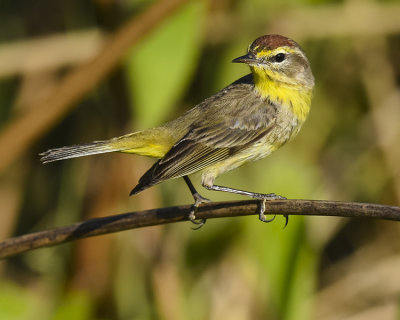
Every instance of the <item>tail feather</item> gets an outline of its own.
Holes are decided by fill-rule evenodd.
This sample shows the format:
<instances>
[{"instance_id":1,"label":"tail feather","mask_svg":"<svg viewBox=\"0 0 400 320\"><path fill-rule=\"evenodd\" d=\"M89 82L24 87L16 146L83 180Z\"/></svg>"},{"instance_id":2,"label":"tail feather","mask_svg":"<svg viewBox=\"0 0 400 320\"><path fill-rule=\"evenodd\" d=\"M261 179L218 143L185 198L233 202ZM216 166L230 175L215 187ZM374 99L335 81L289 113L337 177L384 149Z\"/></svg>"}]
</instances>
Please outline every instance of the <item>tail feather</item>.
<instances>
[{"instance_id":1,"label":"tail feather","mask_svg":"<svg viewBox=\"0 0 400 320\"><path fill-rule=\"evenodd\" d=\"M40 162L47 163L67 159L91 155L104 153L116 151L120 151L114 146L110 145L108 141L95 141L95 142L79 145L75 145L58 148L48 150L40 154L41 158L40 157Z\"/></svg>"},{"instance_id":2,"label":"tail feather","mask_svg":"<svg viewBox=\"0 0 400 320\"><path fill-rule=\"evenodd\" d=\"M165 154L172 146L176 139L166 130L162 128L154 128L133 133L123 136L114 138L109 140L97 141L85 144L68 146L59 148L51 149L40 154L40 160L44 163L85 156L119 151L122 152L131 153L158 158L162 158Z\"/></svg>"}]
</instances>

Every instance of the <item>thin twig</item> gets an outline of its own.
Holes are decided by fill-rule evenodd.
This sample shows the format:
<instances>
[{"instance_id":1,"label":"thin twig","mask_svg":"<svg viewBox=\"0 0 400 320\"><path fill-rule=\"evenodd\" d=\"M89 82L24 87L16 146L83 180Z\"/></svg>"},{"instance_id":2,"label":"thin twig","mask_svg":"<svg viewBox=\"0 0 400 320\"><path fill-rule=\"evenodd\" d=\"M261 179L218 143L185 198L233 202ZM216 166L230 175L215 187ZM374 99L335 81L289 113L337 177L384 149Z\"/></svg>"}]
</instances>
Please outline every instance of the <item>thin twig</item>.
<instances>
[{"instance_id":1,"label":"thin twig","mask_svg":"<svg viewBox=\"0 0 400 320\"><path fill-rule=\"evenodd\" d=\"M12 238L0 242L0 259L38 248L51 246L79 239L131 229L182 221L186 221L191 207L190 205L155 209L138 212L134 212L99 218L92 219L66 226ZM266 212L272 215L300 215L317 216L362 217L383 219L400 221L400 207L384 205L364 203L306 200L278 200L266 202ZM196 214L197 218L204 219L242 216L258 214L260 201L254 200L246 201L224 202L207 203L202 205Z\"/></svg>"}]
</instances>

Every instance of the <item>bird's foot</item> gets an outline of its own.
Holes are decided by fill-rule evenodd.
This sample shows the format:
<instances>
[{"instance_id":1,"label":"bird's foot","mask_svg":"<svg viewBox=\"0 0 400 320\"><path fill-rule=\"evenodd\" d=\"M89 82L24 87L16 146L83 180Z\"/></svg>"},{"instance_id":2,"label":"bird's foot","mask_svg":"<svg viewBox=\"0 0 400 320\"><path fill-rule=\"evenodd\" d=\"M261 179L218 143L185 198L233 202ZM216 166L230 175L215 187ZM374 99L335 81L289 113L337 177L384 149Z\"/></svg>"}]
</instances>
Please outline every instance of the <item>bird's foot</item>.
<instances>
[{"instance_id":1,"label":"bird's foot","mask_svg":"<svg viewBox=\"0 0 400 320\"><path fill-rule=\"evenodd\" d=\"M255 198L262 200L270 201L273 200L287 200L287 198L279 195L274 194L276 193L271 193L269 194L255 194Z\"/></svg>"},{"instance_id":2,"label":"bird's foot","mask_svg":"<svg viewBox=\"0 0 400 320\"><path fill-rule=\"evenodd\" d=\"M198 209L199 206L203 203L211 202L212 201L206 198L205 198L198 193L197 192L193 194L195 201L195 202L192 207L188 217L191 222L196 225L198 226L191 229L196 230L197 230L201 228L206 222L206 219L202 219L199 221L196 220L196 218L195 214Z\"/></svg>"},{"instance_id":3,"label":"bird's foot","mask_svg":"<svg viewBox=\"0 0 400 320\"><path fill-rule=\"evenodd\" d=\"M260 206L259 209L259 220L266 223L272 222L275 219L276 215L269 219L268 220L265 214L266 207L266 203L267 201L276 200L286 200L287 198L272 193L268 194L259 194L257 195L261 197L256 197L261 200ZM285 219L286 219L285 223L284 228L288 225L289 217L288 215L284 215Z\"/></svg>"}]
</instances>

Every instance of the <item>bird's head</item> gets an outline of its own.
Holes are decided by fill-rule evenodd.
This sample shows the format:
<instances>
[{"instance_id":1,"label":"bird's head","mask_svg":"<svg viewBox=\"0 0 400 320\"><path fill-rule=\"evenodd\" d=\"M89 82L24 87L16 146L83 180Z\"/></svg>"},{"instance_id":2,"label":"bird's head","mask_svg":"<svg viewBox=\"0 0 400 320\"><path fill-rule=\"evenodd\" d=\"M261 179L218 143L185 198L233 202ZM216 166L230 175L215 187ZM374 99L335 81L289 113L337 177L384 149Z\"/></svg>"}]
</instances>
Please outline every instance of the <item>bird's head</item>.
<instances>
[{"instance_id":1,"label":"bird's head","mask_svg":"<svg viewBox=\"0 0 400 320\"><path fill-rule=\"evenodd\" d=\"M257 82L274 82L288 87L308 89L311 90L314 85L314 78L311 71L310 64L304 52L296 42L290 39L280 35L265 35L256 39L249 47L246 55L236 58L231 62L240 63L244 63L249 64L257 86Z\"/></svg>"}]
</instances>

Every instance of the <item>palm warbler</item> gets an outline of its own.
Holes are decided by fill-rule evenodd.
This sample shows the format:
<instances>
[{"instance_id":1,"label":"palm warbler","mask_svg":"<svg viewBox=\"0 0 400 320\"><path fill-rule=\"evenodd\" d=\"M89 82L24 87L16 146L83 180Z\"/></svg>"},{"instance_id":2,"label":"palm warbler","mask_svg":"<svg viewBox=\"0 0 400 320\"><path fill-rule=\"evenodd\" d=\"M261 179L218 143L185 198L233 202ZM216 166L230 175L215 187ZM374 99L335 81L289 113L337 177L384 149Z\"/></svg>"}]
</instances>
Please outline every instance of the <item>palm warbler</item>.
<instances>
[{"instance_id":1,"label":"palm warbler","mask_svg":"<svg viewBox=\"0 0 400 320\"><path fill-rule=\"evenodd\" d=\"M232 60L236 63L244 63L250 66L251 72L189 110L180 117L161 126L103 141L97 141L87 144L70 146L49 150L41 154L43 163L89 155L116 151L160 158L141 178L130 194L134 195L156 184L168 179L183 177L195 200L189 218L193 223L204 224L204 220L200 222L195 221L195 213L199 205L208 200L199 195L188 178L189 174L202 170L202 184L205 189L235 193L262 200L259 212L259 219L264 222L269 222L265 215L265 201L285 198L274 194L261 194L215 185L214 181L219 175L249 162L265 157L294 137L299 131L309 112L314 81L309 62L300 46L295 41L279 35L266 35L258 38L249 46L247 54Z\"/></svg>"}]
</instances>

